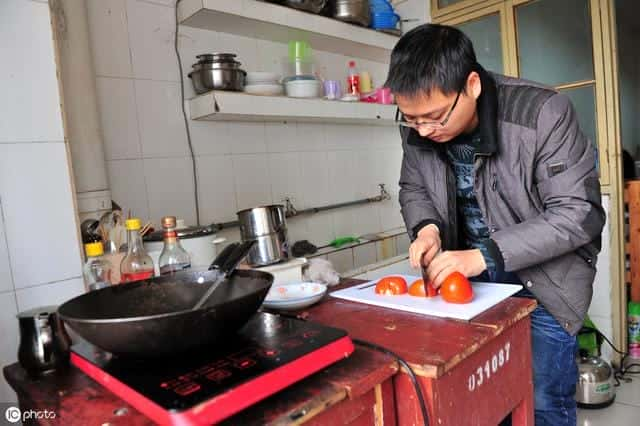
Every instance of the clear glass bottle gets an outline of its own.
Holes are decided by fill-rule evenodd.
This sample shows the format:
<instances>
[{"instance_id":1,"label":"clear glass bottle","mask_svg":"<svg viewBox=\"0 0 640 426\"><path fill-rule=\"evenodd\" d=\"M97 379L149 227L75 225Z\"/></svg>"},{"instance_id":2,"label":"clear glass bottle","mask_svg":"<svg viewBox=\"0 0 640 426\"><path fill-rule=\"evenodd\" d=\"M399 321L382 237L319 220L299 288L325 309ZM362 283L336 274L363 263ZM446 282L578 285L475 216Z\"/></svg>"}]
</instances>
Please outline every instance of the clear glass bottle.
<instances>
[{"instance_id":1,"label":"clear glass bottle","mask_svg":"<svg viewBox=\"0 0 640 426\"><path fill-rule=\"evenodd\" d=\"M83 274L86 285L89 291L97 290L111 285L111 274L112 264L107 260L103 258L104 251L102 242L85 243L85 251L87 259L83 267Z\"/></svg>"},{"instance_id":2,"label":"clear glass bottle","mask_svg":"<svg viewBox=\"0 0 640 426\"><path fill-rule=\"evenodd\" d=\"M172 216L167 216L162 218L162 226L164 230L164 246L159 258L159 265L160 275L170 274L190 267L191 263L190 256L182 246L178 238L176 230L176 217Z\"/></svg>"},{"instance_id":3,"label":"clear glass bottle","mask_svg":"<svg viewBox=\"0 0 640 426\"><path fill-rule=\"evenodd\" d=\"M144 247L139 231L141 227L141 223L140 219L134 218L126 220L128 252L120 264L121 278L122 283L147 279L153 277L154 273L154 266L152 258L148 255Z\"/></svg>"}]
</instances>

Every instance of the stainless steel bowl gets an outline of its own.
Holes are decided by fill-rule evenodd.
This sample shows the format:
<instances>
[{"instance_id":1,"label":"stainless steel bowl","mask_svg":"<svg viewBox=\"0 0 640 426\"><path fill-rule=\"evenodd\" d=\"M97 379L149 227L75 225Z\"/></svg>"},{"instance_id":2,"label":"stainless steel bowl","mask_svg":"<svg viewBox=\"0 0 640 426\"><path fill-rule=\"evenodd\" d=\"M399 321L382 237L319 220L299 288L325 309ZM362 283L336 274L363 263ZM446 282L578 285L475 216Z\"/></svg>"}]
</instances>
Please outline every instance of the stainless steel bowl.
<instances>
[{"instance_id":1,"label":"stainless steel bowl","mask_svg":"<svg viewBox=\"0 0 640 426\"><path fill-rule=\"evenodd\" d=\"M221 62L234 61L237 55L232 53L215 53L209 54L201 54L195 57L201 62Z\"/></svg>"},{"instance_id":2,"label":"stainless steel bowl","mask_svg":"<svg viewBox=\"0 0 640 426\"><path fill-rule=\"evenodd\" d=\"M283 3L288 6L294 8L307 11L314 13L318 13L322 11L328 0L284 0Z\"/></svg>"},{"instance_id":3,"label":"stainless steel bowl","mask_svg":"<svg viewBox=\"0 0 640 426\"><path fill-rule=\"evenodd\" d=\"M231 62L211 62L205 63L199 62L192 65L194 71L202 69L240 69L241 63L236 61Z\"/></svg>"},{"instance_id":4,"label":"stainless steel bowl","mask_svg":"<svg viewBox=\"0 0 640 426\"><path fill-rule=\"evenodd\" d=\"M192 82L194 89L197 94L202 94L212 90L219 90L242 91L244 87L246 72L241 69L204 68L193 71L188 75Z\"/></svg>"},{"instance_id":5,"label":"stainless steel bowl","mask_svg":"<svg viewBox=\"0 0 640 426\"><path fill-rule=\"evenodd\" d=\"M333 18L347 22L359 24L366 27L370 24L370 19L369 0L333 0Z\"/></svg>"}]
</instances>

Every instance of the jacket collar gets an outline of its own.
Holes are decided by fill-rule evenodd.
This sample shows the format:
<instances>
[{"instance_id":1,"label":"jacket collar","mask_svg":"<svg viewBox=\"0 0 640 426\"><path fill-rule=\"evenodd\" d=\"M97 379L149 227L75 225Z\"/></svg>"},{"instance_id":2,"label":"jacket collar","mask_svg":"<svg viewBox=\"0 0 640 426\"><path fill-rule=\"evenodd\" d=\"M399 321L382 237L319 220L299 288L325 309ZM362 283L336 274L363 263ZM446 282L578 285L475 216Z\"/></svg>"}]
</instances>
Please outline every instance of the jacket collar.
<instances>
[{"instance_id":1,"label":"jacket collar","mask_svg":"<svg viewBox=\"0 0 640 426\"><path fill-rule=\"evenodd\" d=\"M480 64L476 64L474 69L479 75L481 80L482 92L477 103L479 123L479 129L481 137L480 145L476 149L476 154L481 155L491 155L497 152L497 118L498 100L496 83L493 77ZM421 148L433 150L442 148L444 144L439 144L428 138L421 137L417 131L409 128L410 132L407 138L407 143Z\"/></svg>"}]
</instances>

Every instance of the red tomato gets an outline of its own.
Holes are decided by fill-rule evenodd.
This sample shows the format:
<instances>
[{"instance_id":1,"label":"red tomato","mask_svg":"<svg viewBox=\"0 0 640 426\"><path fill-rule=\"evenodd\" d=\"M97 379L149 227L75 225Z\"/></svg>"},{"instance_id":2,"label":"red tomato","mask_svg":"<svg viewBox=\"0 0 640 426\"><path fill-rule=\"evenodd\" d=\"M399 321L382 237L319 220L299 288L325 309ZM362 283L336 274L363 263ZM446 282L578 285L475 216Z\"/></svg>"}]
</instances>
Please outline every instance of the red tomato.
<instances>
[{"instance_id":1,"label":"red tomato","mask_svg":"<svg viewBox=\"0 0 640 426\"><path fill-rule=\"evenodd\" d=\"M397 276L388 276L380 279L375 288L375 293L383 295L398 295L407 293L407 284L405 279L401 277Z\"/></svg>"},{"instance_id":2,"label":"red tomato","mask_svg":"<svg viewBox=\"0 0 640 426\"><path fill-rule=\"evenodd\" d=\"M473 298L473 292L471 284L467 278L462 274L458 272L454 272L447 276L440 288L440 294L444 300L450 303L454 303L463 304L471 302Z\"/></svg>"},{"instance_id":3,"label":"red tomato","mask_svg":"<svg viewBox=\"0 0 640 426\"><path fill-rule=\"evenodd\" d=\"M418 279L412 283L408 291L409 295L420 297L435 297L437 294L437 290L433 286L431 282L427 282L427 291L425 294L425 287L423 279Z\"/></svg>"}]
</instances>

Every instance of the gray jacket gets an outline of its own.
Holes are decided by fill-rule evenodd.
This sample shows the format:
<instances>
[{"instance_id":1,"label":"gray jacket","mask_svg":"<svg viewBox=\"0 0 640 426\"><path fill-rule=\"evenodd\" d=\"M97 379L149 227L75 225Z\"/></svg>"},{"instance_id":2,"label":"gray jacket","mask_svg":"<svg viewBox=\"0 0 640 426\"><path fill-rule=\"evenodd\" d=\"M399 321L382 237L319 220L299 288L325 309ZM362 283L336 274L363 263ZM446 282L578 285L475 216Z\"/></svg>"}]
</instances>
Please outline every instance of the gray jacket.
<instances>
[{"instance_id":1,"label":"gray jacket","mask_svg":"<svg viewBox=\"0 0 640 426\"><path fill-rule=\"evenodd\" d=\"M475 154L474 167L476 197L491 236L487 249L505 271L515 272L524 284L569 333L576 334L581 326L591 301L596 259L600 246L600 236L605 220L596 166L596 149L580 130L575 112L567 97L536 83L488 73L479 67L483 91L477 103L482 141ZM415 130L402 128L403 154L399 196L403 218L412 240L421 228L429 223L436 223L440 230L444 250L460 249L454 174L445 157L444 146L420 137Z\"/></svg>"}]
</instances>

